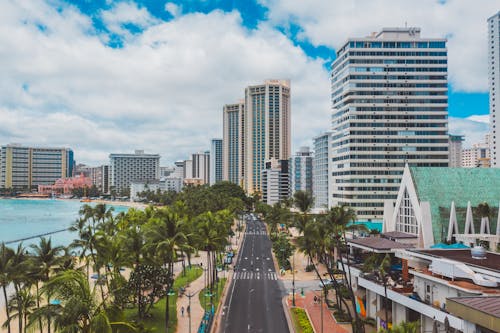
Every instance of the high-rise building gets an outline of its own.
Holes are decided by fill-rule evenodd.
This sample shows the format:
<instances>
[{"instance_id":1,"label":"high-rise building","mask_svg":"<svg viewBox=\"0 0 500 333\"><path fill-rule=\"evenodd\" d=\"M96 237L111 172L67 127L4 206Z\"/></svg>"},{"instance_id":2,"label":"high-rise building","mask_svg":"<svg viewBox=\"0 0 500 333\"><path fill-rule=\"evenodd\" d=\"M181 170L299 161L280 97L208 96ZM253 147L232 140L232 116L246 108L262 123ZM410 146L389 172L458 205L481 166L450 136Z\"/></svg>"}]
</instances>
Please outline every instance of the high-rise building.
<instances>
[{"instance_id":1,"label":"high-rise building","mask_svg":"<svg viewBox=\"0 0 500 333\"><path fill-rule=\"evenodd\" d=\"M16 144L10 144L1 147L0 156L0 188L31 189L41 185L52 185L59 178L73 177L74 159L73 151L68 148L38 147L28 147Z\"/></svg>"},{"instance_id":2,"label":"high-rise building","mask_svg":"<svg viewBox=\"0 0 500 333\"><path fill-rule=\"evenodd\" d=\"M313 190L314 204L315 208L325 209L331 207L332 196L331 191L331 168L332 170L331 155L332 151L331 146L331 140L332 136L330 132L326 132L314 138L313 141L314 154L313 161Z\"/></svg>"},{"instance_id":3,"label":"high-rise building","mask_svg":"<svg viewBox=\"0 0 500 333\"><path fill-rule=\"evenodd\" d=\"M185 160L183 164L183 178L186 179L192 179L193 177L193 161L191 160Z\"/></svg>"},{"instance_id":4,"label":"high-rise building","mask_svg":"<svg viewBox=\"0 0 500 333\"><path fill-rule=\"evenodd\" d=\"M192 179L201 179L201 184L209 184L210 170L210 152L208 151L192 154Z\"/></svg>"},{"instance_id":5,"label":"high-rise building","mask_svg":"<svg viewBox=\"0 0 500 333\"><path fill-rule=\"evenodd\" d=\"M210 185L212 185L223 180L223 144L222 139L211 139L210 162Z\"/></svg>"},{"instance_id":6,"label":"high-rise building","mask_svg":"<svg viewBox=\"0 0 500 333\"><path fill-rule=\"evenodd\" d=\"M469 148L462 149L462 155L461 166L467 168L471 168L482 167L487 168L491 167L491 154L489 142L490 142L490 136L486 135L484 142L475 143Z\"/></svg>"},{"instance_id":7,"label":"high-rise building","mask_svg":"<svg viewBox=\"0 0 500 333\"><path fill-rule=\"evenodd\" d=\"M244 155L245 151L244 146L244 101L237 102L239 103L225 105L223 109L223 179L242 186L242 179L244 172Z\"/></svg>"},{"instance_id":8,"label":"high-rise building","mask_svg":"<svg viewBox=\"0 0 500 333\"><path fill-rule=\"evenodd\" d=\"M117 192L130 188L130 183L139 181L148 182L159 179L160 167L159 165L160 155L156 154L145 154L143 150L136 150L134 154L109 154L110 162L110 190L113 189Z\"/></svg>"},{"instance_id":9,"label":"high-rise building","mask_svg":"<svg viewBox=\"0 0 500 333\"><path fill-rule=\"evenodd\" d=\"M384 28L381 32L362 38L350 38L337 52L337 56L331 67L332 137L333 205L344 204L355 209L359 220L382 220L384 199L396 199L405 164L419 166L448 167L447 58L446 38L421 38L419 28Z\"/></svg>"},{"instance_id":10,"label":"high-rise building","mask_svg":"<svg viewBox=\"0 0 500 333\"><path fill-rule=\"evenodd\" d=\"M270 205L280 202L290 197L290 189L289 166L289 160L280 160L272 159L265 162L265 169L262 170L261 175L261 183L262 201L267 204Z\"/></svg>"},{"instance_id":11,"label":"high-rise building","mask_svg":"<svg viewBox=\"0 0 500 333\"><path fill-rule=\"evenodd\" d=\"M313 190L312 167L313 159L313 155L309 147L301 147L290 160L289 166L290 172L290 180L291 196L297 191L306 191L312 194Z\"/></svg>"},{"instance_id":12,"label":"high-rise building","mask_svg":"<svg viewBox=\"0 0 500 333\"><path fill-rule=\"evenodd\" d=\"M491 162L492 167L500 167L500 140L498 146L497 143L498 130L496 127L496 122L500 117L500 110L498 98L498 90L500 87L500 11L488 19L488 44L487 48L488 52L488 61L487 61L489 73L489 86L490 92L489 96L490 116L490 128L491 136L490 140Z\"/></svg>"},{"instance_id":13,"label":"high-rise building","mask_svg":"<svg viewBox=\"0 0 500 333\"><path fill-rule=\"evenodd\" d=\"M450 134L449 137L449 167L461 167L462 161L462 144L464 140L464 136L460 135L454 135Z\"/></svg>"},{"instance_id":14,"label":"high-rise building","mask_svg":"<svg viewBox=\"0 0 500 333\"><path fill-rule=\"evenodd\" d=\"M244 143L243 187L249 193L260 191L261 179L261 172L265 167L265 162L270 159L283 160L287 160L290 158L291 144L290 137L291 127L290 84L290 80L266 80L264 84L248 86L245 90L244 125L245 136Z\"/></svg>"}]
</instances>

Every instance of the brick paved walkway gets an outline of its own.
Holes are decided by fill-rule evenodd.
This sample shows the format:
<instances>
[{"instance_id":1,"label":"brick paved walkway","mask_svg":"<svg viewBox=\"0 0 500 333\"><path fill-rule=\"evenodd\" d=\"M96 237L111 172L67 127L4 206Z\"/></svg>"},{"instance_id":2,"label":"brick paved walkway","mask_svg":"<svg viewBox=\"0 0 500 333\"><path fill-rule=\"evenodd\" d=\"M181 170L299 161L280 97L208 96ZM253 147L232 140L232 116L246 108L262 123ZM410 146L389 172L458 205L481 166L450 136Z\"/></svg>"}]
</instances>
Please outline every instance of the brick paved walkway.
<instances>
[{"instance_id":1,"label":"brick paved walkway","mask_svg":"<svg viewBox=\"0 0 500 333\"><path fill-rule=\"evenodd\" d=\"M303 298L300 294L296 294L296 306L306 309L311 319L313 325L316 332L321 333L321 307L319 303L315 303L314 300L315 292L307 292ZM348 333L348 330L337 324L330 311L327 307L325 303L323 303L323 333ZM289 309L292 305L292 300L291 295L288 299L288 303Z\"/></svg>"}]
</instances>

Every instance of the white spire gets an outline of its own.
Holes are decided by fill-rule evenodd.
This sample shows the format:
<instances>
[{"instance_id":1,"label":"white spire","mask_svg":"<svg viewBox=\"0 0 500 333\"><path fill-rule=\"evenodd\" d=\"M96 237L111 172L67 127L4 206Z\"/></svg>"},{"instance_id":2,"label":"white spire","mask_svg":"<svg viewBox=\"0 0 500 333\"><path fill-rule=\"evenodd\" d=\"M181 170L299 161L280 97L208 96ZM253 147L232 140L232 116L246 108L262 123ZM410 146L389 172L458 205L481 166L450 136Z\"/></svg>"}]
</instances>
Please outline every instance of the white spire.
<instances>
[{"instance_id":1,"label":"white spire","mask_svg":"<svg viewBox=\"0 0 500 333\"><path fill-rule=\"evenodd\" d=\"M450 211L450 217L449 221L448 232L446 240L449 242L452 240L452 237L454 233L459 233L459 232L456 215L456 210L454 201L452 201Z\"/></svg>"},{"instance_id":2,"label":"white spire","mask_svg":"<svg viewBox=\"0 0 500 333\"><path fill-rule=\"evenodd\" d=\"M467 208L465 225L464 234L475 234L473 219L472 213L472 209L470 201L468 201Z\"/></svg>"}]
</instances>

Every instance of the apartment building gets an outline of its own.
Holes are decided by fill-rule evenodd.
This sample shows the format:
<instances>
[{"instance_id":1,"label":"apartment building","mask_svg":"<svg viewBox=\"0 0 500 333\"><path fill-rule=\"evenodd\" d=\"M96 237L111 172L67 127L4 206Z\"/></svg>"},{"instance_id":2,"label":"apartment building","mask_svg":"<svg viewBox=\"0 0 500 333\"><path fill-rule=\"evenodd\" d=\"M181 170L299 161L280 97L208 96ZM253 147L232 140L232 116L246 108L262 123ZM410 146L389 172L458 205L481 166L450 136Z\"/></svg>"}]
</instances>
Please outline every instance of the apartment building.
<instances>
[{"instance_id":1,"label":"apartment building","mask_svg":"<svg viewBox=\"0 0 500 333\"><path fill-rule=\"evenodd\" d=\"M395 199L405 163L416 166L434 166L447 167L449 162L448 147L447 47L445 38L421 38L420 28L385 28L364 38L350 38L338 49L336 58L331 67L332 141L332 205L347 205L355 209L359 220L378 221L382 220L384 200Z\"/></svg>"}]
</instances>

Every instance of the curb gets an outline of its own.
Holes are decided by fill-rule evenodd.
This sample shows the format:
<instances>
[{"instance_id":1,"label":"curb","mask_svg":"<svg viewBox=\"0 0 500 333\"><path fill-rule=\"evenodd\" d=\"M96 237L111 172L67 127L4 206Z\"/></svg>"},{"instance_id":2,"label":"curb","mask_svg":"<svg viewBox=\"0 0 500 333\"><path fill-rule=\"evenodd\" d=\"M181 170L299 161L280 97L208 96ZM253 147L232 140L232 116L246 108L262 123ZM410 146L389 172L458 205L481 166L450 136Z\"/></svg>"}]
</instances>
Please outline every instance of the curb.
<instances>
[{"instance_id":1,"label":"curb","mask_svg":"<svg viewBox=\"0 0 500 333\"><path fill-rule=\"evenodd\" d=\"M294 326L291 318L290 307L288 307L288 305L287 301L288 295L284 297L283 296L282 302L285 314L285 316L289 330L290 333L296 333L295 328Z\"/></svg>"}]
</instances>

